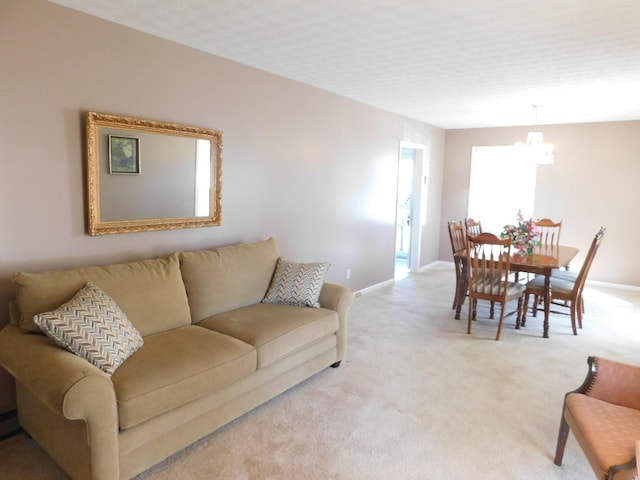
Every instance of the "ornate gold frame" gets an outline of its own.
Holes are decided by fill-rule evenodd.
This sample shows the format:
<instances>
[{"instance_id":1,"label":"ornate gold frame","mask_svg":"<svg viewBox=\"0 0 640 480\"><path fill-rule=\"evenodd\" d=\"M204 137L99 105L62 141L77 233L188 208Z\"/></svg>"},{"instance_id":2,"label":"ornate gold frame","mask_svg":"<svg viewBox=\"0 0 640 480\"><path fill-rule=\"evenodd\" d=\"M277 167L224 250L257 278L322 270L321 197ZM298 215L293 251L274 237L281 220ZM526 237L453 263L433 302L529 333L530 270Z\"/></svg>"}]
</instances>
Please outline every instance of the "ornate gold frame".
<instances>
[{"instance_id":1,"label":"ornate gold frame","mask_svg":"<svg viewBox=\"0 0 640 480\"><path fill-rule=\"evenodd\" d=\"M222 131L171 123L92 112L86 112L87 167L88 233L93 236L100 235L202 227L219 226L222 222L222 181L223 135ZM143 219L135 219L104 221L100 220L100 170L101 160L99 156L99 128L111 128L133 132L147 132L209 140L211 141L211 176L210 203L210 216Z\"/></svg>"}]
</instances>

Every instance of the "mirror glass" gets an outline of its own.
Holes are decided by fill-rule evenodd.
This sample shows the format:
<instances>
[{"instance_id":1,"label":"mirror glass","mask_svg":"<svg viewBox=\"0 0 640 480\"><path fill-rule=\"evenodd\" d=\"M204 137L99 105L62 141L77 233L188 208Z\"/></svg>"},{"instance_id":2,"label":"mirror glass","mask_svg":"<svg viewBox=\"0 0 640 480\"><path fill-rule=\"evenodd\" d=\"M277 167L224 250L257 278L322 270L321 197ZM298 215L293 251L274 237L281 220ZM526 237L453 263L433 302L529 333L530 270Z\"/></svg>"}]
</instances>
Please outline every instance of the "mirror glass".
<instances>
[{"instance_id":1,"label":"mirror glass","mask_svg":"<svg viewBox=\"0 0 640 480\"><path fill-rule=\"evenodd\" d=\"M221 225L222 132L198 127L91 112L86 116L87 138L88 231L90 235L98 235Z\"/></svg>"}]
</instances>

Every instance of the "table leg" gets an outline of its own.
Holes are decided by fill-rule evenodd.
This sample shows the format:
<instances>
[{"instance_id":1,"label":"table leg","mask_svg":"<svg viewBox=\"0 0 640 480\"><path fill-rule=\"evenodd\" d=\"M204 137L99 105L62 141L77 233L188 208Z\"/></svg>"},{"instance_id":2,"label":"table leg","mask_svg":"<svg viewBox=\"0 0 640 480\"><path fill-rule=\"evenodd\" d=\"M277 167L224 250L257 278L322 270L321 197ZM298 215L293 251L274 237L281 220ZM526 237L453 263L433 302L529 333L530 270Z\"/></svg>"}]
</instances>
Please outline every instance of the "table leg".
<instances>
[{"instance_id":1,"label":"table leg","mask_svg":"<svg viewBox=\"0 0 640 480\"><path fill-rule=\"evenodd\" d=\"M543 334L543 338L548 338L549 322L550 311L551 295L551 276L550 272L545 273L544 303L544 313Z\"/></svg>"}]
</instances>

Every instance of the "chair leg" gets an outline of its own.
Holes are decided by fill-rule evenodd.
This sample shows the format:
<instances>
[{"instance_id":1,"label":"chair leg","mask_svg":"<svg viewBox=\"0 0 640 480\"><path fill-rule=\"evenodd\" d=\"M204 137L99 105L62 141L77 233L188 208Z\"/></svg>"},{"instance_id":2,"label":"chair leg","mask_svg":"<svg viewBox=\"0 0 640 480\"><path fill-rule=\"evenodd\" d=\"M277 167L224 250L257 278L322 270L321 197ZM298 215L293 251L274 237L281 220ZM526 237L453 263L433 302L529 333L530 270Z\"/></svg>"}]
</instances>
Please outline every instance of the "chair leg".
<instances>
[{"instance_id":1,"label":"chair leg","mask_svg":"<svg viewBox=\"0 0 640 480\"><path fill-rule=\"evenodd\" d=\"M471 334L471 329L473 317L475 316L475 307L476 299L471 299L470 297L468 304L468 317L467 334Z\"/></svg>"},{"instance_id":2,"label":"chair leg","mask_svg":"<svg viewBox=\"0 0 640 480\"><path fill-rule=\"evenodd\" d=\"M582 329L582 312L580 308L578 306L577 312L578 328Z\"/></svg>"},{"instance_id":3,"label":"chair leg","mask_svg":"<svg viewBox=\"0 0 640 480\"><path fill-rule=\"evenodd\" d=\"M537 313L539 305L539 297L538 295L534 295L533 305L532 310L532 316L537 317Z\"/></svg>"},{"instance_id":4,"label":"chair leg","mask_svg":"<svg viewBox=\"0 0 640 480\"><path fill-rule=\"evenodd\" d=\"M579 301L578 314L577 313L578 321L578 326L581 330L583 328L582 325L582 317L584 313L584 303L583 298L581 295Z\"/></svg>"},{"instance_id":5,"label":"chair leg","mask_svg":"<svg viewBox=\"0 0 640 480\"><path fill-rule=\"evenodd\" d=\"M523 301L523 297L519 297L518 300L518 304L516 314L516 324L515 328L520 330L520 324L522 312Z\"/></svg>"},{"instance_id":6,"label":"chair leg","mask_svg":"<svg viewBox=\"0 0 640 480\"><path fill-rule=\"evenodd\" d=\"M500 316L497 333L496 338L497 342L500 338L501 331L503 323L505 312L505 303L501 303L501 309Z\"/></svg>"},{"instance_id":7,"label":"chair leg","mask_svg":"<svg viewBox=\"0 0 640 480\"><path fill-rule=\"evenodd\" d=\"M575 301L575 299L571 301L570 307L570 311L572 330L574 335L577 335L576 321L577 311L579 308L579 301Z\"/></svg>"},{"instance_id":8,"label":"chair leg","mask_svg":"<svg viewBox=\"0 0 640 480\"><path fill-rule=\"evenodd\" d=\"M455 309L457 305L458 301L460 286L460 281L458 276L456 274L456 283L454 296L452 304L452 309L456 310Z\"/></svg>"},{"instance_id":9,"label":"chair leg","mask_svg":"<svg viewBox=\"0 0 640 480\"><path fill-rule=\"evenodd\" d=\"M491 302L490 305L490 319L493 319L494 317L495 306L495 302Z\"/></svg>"},{"instance_id":10,"label":"chair leg","mask_svg":"<svg viewBox=\"0 0 640 480\"><path fill-rule=\"evenodd\" d=\"M528 294L524 296L524 303L521 317L520 324L521 328L526 326L526 317L529 301L529 294Z\"/></svg>"},{"instance_id":11,"label":"chair leg","mask_svg":"<svg viewBox=\"0 0 640 480\"><path fill-rule=\"evenodd\" d=\"M464 275L460 276L460 281L458 291L458 295L456 305L454 318L460 320L461 309L464 304L467 294L467 282Z\"/></svg>"},{"instance_id":12,"label":"chair leg","mask_svg":"<svg viewBox=\"0 0 640 480\"><path fill-rule=\"evenodd\" d=\"M564 407L563 410L559 431L555 456L554 463L559 466L561 465L570 428L564 417Z\"/></svg>"}]
</instances>

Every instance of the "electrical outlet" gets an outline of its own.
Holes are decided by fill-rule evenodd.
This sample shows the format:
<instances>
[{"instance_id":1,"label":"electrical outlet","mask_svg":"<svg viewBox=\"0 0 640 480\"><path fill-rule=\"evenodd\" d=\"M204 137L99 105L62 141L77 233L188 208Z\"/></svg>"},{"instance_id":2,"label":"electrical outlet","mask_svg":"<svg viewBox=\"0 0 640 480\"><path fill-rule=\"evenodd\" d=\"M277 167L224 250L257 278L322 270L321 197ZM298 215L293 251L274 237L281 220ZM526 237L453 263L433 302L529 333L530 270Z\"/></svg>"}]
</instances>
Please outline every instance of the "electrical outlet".
<instances>
[{"instance_id":1,"label":"electrical outlet","mask_svg":"<svg viewBox=\"0 0 640 480\"><path fill-rule=\"evenodd\" d=\"M346 279L350 279L351 275L351 269L347 269L346 272Z\"/></svg>"}]
</instances>

